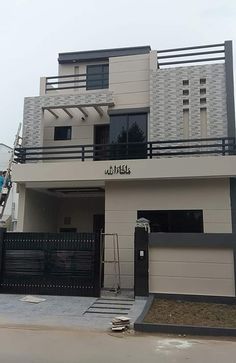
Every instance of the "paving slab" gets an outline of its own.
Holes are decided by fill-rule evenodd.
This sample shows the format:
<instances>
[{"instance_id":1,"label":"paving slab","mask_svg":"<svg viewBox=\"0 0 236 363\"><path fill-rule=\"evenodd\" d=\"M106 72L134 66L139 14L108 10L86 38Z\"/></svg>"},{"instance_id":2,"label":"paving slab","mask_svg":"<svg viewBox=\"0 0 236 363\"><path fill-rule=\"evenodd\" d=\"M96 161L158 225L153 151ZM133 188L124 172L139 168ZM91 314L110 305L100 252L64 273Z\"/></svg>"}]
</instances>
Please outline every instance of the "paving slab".
<instances>
[{"instance_id":1,"label":"paving slab","mask_svg":"<svg viewBox=\"0 0 236 363\"><path fill-rule=\"evenodd\" d=\"M110 328L110 322L112 318L117 315L125 315L120 312L127 312L132 324L141 313L145 305L146 299L138 299L134 300L131 306L128 306L129 310L124 311L123 309L113 311L110 309L106 309L107 314L100 314L101 309L90 309L94 312L86 315L86 313L92 306L99 307L96 303L99 299L91 297L50 296L46 295L37 295L38 297L45 298L46 300L37 304L21 301L21 299L26 295L14 294L0 294L0 327L7 326L25 326L23 325L32 326L59 327L72 328L76 329L81 328L93 330L99 330L103 331ZM119 297L125 303L127 297L120 295ZM105 300L101 300L101 302L107 301L107 296Z\"/></svg>"}]
</instances>

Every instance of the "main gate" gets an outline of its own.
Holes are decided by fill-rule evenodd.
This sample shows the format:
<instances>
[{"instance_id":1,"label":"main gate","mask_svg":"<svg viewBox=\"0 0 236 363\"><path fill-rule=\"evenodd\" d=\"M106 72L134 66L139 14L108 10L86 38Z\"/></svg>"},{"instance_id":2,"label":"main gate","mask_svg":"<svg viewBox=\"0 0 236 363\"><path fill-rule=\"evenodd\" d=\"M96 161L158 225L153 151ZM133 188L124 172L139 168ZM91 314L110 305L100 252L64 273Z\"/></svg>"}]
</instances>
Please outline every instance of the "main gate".
<instances>
[{"instance_id":1,"label":"main gate","mask_svg":"<svg viewBox=\"0 0 236 363\"><path fill-rule=\"evenodd\" d=\"M48 294L55 295L96 296L100 296L100 281L101 277L100 268L100 246L99 235L92 233L10 233L0 230L0 266L1 270L0 281L0 293Z\"/></svg>"}]
</instances>

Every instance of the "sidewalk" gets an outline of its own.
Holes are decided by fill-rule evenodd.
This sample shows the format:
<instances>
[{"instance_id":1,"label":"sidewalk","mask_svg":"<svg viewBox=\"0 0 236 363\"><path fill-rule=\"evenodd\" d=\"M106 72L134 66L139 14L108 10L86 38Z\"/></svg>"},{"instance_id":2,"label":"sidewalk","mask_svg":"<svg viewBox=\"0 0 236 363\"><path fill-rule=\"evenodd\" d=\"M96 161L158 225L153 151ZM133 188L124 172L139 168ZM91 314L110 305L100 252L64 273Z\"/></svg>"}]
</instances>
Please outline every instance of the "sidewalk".
<instances>
[{"instance_id":1,"label":"sidewalk","mask_svg":"<svg viewBox=\"0 0 236 363\"><path fill-rule=\"evenodd\" d=\"M0 327L11 326L29 326L73 328L74 329L80 328L95 330L107 330L110 326L111 317L122 315L122 311L115 307L115 314L113 308L109 307L105 309L108 304L115 302L115 306L119 306L120 299L123 307L126 300L130 304L129 309L123 310L131 320L131 325L142 312L146 299L136 299L134 302L122 294L117 296L105 296L100 299L88 297L54 296L38 296L46 299L46 301L37 304L19 301L26 295L4 294L0 295Z\"/></svg>"}]
</instances>

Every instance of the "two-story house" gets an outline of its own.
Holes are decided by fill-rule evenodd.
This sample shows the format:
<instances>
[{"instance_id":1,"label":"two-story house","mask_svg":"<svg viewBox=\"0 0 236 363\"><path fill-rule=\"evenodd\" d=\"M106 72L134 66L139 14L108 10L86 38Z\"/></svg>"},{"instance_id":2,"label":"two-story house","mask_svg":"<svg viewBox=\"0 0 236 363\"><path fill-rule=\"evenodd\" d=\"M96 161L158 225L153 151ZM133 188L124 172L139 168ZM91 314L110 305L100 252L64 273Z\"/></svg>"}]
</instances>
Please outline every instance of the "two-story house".
<instances>
[{"instance_id":1,"label":"two-story house","mask_svg":"<svg viewBox=\"0 0 236 363\"><path fill-rule=\"evenodd\" d=\"M121 265L121 285L124 289L133 287L133 238L135 222L140 216L150 220L151 231L163 233L179 232L208 233L231 233L235 230L236 188L235 123L233 77L232 41L221 44L155 51L148 46L64 53L58 55L58 76L40 78L40 96L26 98L24 106L23 135L22 148L16 152L17 163L13 169L13 180L18 183L19 197L18 231L35 232L63 232L67 231L88 232L104 230L108 234L118 233ZM104 287L113 285L113 270L109 263L105 268ZM106 259L112 258L112 246L107 235L105 246Z\"/></svg>"}]
</instances>

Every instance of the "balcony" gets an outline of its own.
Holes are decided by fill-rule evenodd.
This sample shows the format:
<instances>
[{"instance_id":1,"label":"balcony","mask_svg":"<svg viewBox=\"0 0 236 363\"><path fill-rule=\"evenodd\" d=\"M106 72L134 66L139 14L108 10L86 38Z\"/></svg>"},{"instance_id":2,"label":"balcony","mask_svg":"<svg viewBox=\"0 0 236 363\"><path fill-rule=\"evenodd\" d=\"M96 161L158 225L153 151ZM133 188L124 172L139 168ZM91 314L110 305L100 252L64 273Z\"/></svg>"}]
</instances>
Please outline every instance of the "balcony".
<instances>
[{"instance_id":1,"label":"balcony","mask_svg":"<svg viewBox=\"0 0 236 363\"><path fill-rule=\"evenodd\" d=\"M108 64L104 64L100 65L91 65L87 66L87 73L79 74L72 74L56 76L45 77L41 78L40 93L42 95L58 93L67 93L73 91L81 92L86 91L100 90L109 88L109 68Z\"/></svg>"},{"instance_id":2,"label":"balcony","mask_svg":"<svg viewBox=\"0 0 236 363\"><path fill-rule=\"evenodd\" d=\"M215 156L236 155L236 145L235 138L231 137L224 137L222 138L190 139L143 142L139 142L112 144L71 145L61 146L35 147L23 147L15 149L15 162L20 164L44 161L55 161L76 160L84 162L88 160L96 161L150 159L155 159L169 157L200 156L213 155Z\"/></svg>"}]
</instances>

